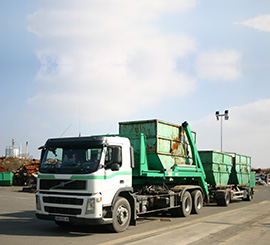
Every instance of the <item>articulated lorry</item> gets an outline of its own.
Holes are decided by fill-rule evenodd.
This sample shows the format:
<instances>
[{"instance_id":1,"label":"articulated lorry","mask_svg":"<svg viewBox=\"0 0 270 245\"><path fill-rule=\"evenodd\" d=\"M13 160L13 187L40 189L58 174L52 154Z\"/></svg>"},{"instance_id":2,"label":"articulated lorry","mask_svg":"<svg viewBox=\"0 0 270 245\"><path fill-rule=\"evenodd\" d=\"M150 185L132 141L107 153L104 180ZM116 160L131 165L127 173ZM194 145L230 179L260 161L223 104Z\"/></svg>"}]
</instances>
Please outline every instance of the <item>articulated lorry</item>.
<instances>
[{"instance_id":1,"label":"articulated lorry","mask_svg":"<svg viewBox=\"0 0 270 245\"><path fill-rule=\"evenodd\" d=\"M190 130L188 123L184 122L181 126L158 120L145 120L147 121L124 122L119 123L119 135L105 135L86 137L60 138L48 139L44 146L42 146L41 161L37 183L36 204L36 215L39 219L52 220L60 226L67 226L75 224L106 224L113 232L122 232L130 225L136 225L137 216L147 213L168 210L174 216L187 216L192 213L196 214L200 213L204 203L214 199L219 205L225 205L234 197L234 193L240 193L237 197L250 200L253 194L253 184L250 184L250 170L247 176L248 183L236 183L240 178L236 177L231 179L234 183L217 183L215 179L207 184L207 175L213 172L203 169L214 160L199 154L195 144L196 134ZM226 153L226 157L232 160L235 156ZM205 162L201 162L201 158L207 158ZM213 155L213 151L207 154ZM229 169L231 175L231 164Z\"/></svg>"}]
</instances>

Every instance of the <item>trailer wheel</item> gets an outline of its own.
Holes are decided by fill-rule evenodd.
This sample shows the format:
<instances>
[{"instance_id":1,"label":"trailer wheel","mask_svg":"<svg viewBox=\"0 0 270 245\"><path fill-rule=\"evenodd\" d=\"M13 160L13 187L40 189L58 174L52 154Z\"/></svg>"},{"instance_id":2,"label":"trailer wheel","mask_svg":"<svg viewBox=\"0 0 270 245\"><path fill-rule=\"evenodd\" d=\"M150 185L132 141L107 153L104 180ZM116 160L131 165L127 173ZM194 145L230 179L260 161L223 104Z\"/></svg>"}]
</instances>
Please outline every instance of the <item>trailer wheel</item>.
<instances>
[{"instance_id":1,"label":"trailer wheel","mask_svg":"<svg viewBox=\"0 0 270 245\"><path fill-rule=\"evenodd\" d=\"M218 199L217 202L218 205L221 206L228 206L230 202L230 195L229 191L225 191L224 193L224 197L222 199Z\"/></svg>"},{"instance_id":2,"label":"trailer wheel","mask_svg":"<svg viewBox=\"0 0 270 245\"><path fill-rule=\"evenodd\" d=\"M192 208L192 198L189 192L187 191L186 191L183 196L181 206L177 208L171 209L170 211L173 216L178 217L186 217L190 215Z\"/></svg>"},{"instance_id":3,"label":"trailer wheel","mask_svg":"<svg viewBox=\"0 0 270 245\"><path fill-rule=\"evenodd\" d=\"M122 232L126 230L129 225L131 217L131 210L129 202L125 198L121 197L118 197L116 200L113 210L113 221L109 228L110 228L111 231L116 232Z\"/></svg>"},{"instance_id":4,"label":"trailer wheel","mask_svg":"<svg viewBox=\"0 0 270 245\"><path fill-rule=\"evenodd\" d=\"M247 194L246 192L246 197L244 198L242 198L242 200L247 201L251 201L252 197L252 194L251 189L248 189L246 190Z\"/></svg>"},{"instance_id":5,"label":"trailer wheel","mask_svg":"<svg viewBox=\"0 0 270 245\"><path fill-rule=\"evenodd\" d=\"M193 214L199 214L203 206L203 197L201 191L197 190L195 190L191 193L193 204L191 212Z\"/></svg>"}]
</instances>

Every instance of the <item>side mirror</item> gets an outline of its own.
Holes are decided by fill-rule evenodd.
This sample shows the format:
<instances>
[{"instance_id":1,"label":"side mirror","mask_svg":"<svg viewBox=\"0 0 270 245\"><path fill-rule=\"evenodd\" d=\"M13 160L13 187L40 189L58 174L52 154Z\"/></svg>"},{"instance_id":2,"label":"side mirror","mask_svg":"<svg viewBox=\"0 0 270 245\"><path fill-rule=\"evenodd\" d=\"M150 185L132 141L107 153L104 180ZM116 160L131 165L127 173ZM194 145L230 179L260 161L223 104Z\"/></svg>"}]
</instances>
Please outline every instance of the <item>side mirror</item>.
<instances>
[{"instance_id":1,"label":"side mirror","mask_svg":"<svg viewBox=\"0 0 270 245\"><path fill-rule=\"evenodd\" d=\"M114 147L113 150L112 155L112 159L113 163L119 164L120 162L121 164L122 158L122 152L120 147Z\"/></svg>"},{"instance_id":2,"label":"side mirror","mask_svg":"<svg viewBox=\"0 0 270 245\"><path fill-rule=\"evenodd\" d=\"M46 147L44 146L42 146L37 149L40 150L41 150L40 160L40 164L41 163L45 153L46 149Z\"/></svg>"},{"instance_id":3,"label":"side mirror","mask_svg":"<svg viewBox=\"0 0 270 245\"><path fill-rule=\"evenodd\" d=\"M111 166L111 170L114 171L118 171L119 169L120 168L118 163L113 163Z\"/></svg>"}]
</instances>

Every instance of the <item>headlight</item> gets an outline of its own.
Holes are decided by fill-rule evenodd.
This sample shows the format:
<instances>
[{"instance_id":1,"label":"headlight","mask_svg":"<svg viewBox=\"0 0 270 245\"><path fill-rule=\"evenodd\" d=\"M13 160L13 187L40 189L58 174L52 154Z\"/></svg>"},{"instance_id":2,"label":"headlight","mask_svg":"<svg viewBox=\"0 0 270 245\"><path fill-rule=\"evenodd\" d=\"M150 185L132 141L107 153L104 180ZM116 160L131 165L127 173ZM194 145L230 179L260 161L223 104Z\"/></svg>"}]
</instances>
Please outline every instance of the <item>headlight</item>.
<instances>
[{"instance_id":1,"label":"headlight","mask_svg":"<svg viewBox=\"0 0 270 245\"><path fill-rule=\"evenodd\" d=\"M88 199L86 207L86 214L93 214L95 211L95 198L91 198L89 199Z\"/></svg>"},{"instance_id":2,"label":"headlight","mask_svg":"<svg viewBox=\"0 0 270 245\"><path fill-rule=\"evenodd\" d=\"M36 195L36 210L41 210L40 197L41 196Z\"/></svg>"}]
</instances>

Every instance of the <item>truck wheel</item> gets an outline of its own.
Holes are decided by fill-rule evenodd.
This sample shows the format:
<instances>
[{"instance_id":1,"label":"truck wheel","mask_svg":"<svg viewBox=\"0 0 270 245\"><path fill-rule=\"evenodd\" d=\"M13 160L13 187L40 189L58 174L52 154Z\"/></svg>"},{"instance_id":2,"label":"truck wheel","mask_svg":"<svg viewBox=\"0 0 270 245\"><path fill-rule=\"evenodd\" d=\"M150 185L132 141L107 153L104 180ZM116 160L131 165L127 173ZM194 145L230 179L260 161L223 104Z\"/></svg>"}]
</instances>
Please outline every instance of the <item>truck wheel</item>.
<instances>
[{"instance_id":1,"label":"truck wheel","mask_svg":"<svg viewBox=\"0 0 270 245\"><path fill-rule=\"evenodd\" d=\"M249 189L245 191L248 192L246 194L246 198L243 198L244 201L251 201L252 197L251 190Z\"/></svg>"},{"instance_id":2,"label":"truck wheel","mask_svg":"<svg viewBox=\"0 0 270 245\"><path fill-rule=\"evenodd\" d=\"M129 202L124 198L122 197L118 197L116 200L113 210L113 222L110 226L110 230L111 230L114 232L122 232L126 230L129 225L131 217L131 210Z\"/></svg>"},{"instance_id":3,"label":"truck wheel","mask_svg":"<svg viewBox=\"0 0 270 245\"><path fill-rule=\"evenodd\" d=\"M183 196L181 206L177 208L171 209L170 211L173 216L178 217L186 217L190 215L192 208L192 198L189 192L187 191L186 191Z\"/></svg>"},{"instance_id":4,"label":"truck wheel","mask_svg":"<svg viewBox=\"0 0 270 245\"><path fill-rule=\"evenodd\" d=\"M180 213L182 217L186 217L190 215L192 208L192 198L189 192L187 190L184 194L182 201L182 204L180 209Z\"/></svg>"},{"instance_id":5,"label":"truck wheel","mask_svg":"<svg viewBox=\"0 0 270 245\"><path fill-rule=\"evenodd\" d=\"M203 197L201 191L197 190L195 190L191 193L193 204L191 212L193 214L199 214L203 206Z\"/></svg>"},{"instance_id":6,"label":"truck wheel","mask_svg":"<svg viewBox=\"0 0 270 245\"><path fill-rule=\"evenodd\" d=\"M221 206L228 206L230 202L230 196L229 191L227 191L224 193L224 197L222 199L218 199L217 202L218 205Z\"/></svg>"}]
</instances>

